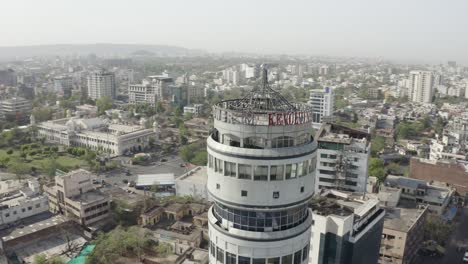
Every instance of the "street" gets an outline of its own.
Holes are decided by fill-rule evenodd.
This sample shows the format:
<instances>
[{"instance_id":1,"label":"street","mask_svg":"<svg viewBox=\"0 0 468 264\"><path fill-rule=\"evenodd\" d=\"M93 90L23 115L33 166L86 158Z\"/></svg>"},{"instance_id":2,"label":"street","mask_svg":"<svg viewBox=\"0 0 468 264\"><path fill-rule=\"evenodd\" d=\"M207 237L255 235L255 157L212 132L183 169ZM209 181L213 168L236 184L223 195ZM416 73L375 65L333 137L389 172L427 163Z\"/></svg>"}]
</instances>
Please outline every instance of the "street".
<instances>
[{"instance_id":1,"label":"street","mask_svg":"<svg viewBox=\"0 0 468 264\"><path fill-rule=\"evenodd\" d=\"M123 187L128 186L122 180L136 181L139 174L149 174L170 173L174 173L175 177L176 178L188 171L186 167L181 167L181 163L183 163L179 157L175 156L170 156L165 158L166 161L162 162L155 162L148 166L138 165L125 164L123 168L116 169L109 172L102 173L98 175L98 179L104 180L105 182L114 186ZM125 167L129 170L130 174L128 177L126 174Z\"/></svg>"}]
</instances>

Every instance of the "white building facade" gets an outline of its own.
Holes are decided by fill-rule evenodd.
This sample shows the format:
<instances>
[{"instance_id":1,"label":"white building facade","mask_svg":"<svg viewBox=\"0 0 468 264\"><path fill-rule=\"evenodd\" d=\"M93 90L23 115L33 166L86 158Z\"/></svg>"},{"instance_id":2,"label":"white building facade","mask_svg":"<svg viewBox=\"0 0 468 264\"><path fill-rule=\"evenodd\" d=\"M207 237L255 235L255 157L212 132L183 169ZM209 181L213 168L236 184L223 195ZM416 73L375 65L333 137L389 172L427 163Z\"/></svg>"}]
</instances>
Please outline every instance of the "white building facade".
<instances>
[{"instance_id":1,"label":"white building facade","mask_svg":"<svg viewBox=\"0 0 468 264\"><path fill-rule=\"evenodd\" d=\"M309 106L291 104L270 88L265 80L267 75L264 69L264 87L251 92L250 96L252 100L240 99L221 102L214 106L214 131L207 140L208 162L207 172L208 176L207 189L214 202L208 213L210 245L210 263L308 263L309 244L311 236L312 215L308 207L308 203L313 194L316 150L316 144L311 136L311 112Z\"/></svg>"},{"instance_id":2,"label":"white building facade","mask_svg":"<svg viewBox=\"0 0 468 264\"><path fill-rule=\"evenodd\" d=\"M75 118L67 118L44 122L37 125L38 138L44 138L46 142L69 146L85 147L93 150L108 153L112 156L117 156L122 155L128 152L140 152L149 146L150 138L157 139L157 134L155 129L146 129L141 126L134 126L115 124L110 124L99 118L91 118L87 119Z\"/></svg>"},{"instance_id":3,"label":"white building facade","mask_svg":"<svg viewBox=\"0 0 468 264\"><path fill-rule=\"evenodd\" d=\"M114 73L110 72L102 71L92 72L88 77L87 81L88 91L88 97L91 99L96 100L102 97L108 97L114 99L116 96L116 86L115 77Z\"/></svg>"},{"instance_id":4,"label":"white building facade","mask_svg":"<svg viewBox=\"0 0 468 264\"><path fill-rule=\"evenodd\" d=\"M333 88L327 87L323 89L317 89L311 90L309 99L308 104L311 105L313 113L312 117L312 121L315 128L320 128L321 123L323 117L330 116L333 114L334 102L334 97Z\"/></svg>"},{"instance_id":5,"label":"white building facade","mask_svg":"<svg viewBox=\"0 0 468 264\"><path fill-rule=\"evenodd\" d=\"M368 178L368 164L370 156L370 149L369 134L337 125L328 123L323 125L318 134L318 143L315 191L317 192L321 189L336 189L357 192L365 192Z\"/></svg>"},{"instance_id":6,"label":"white building facade","mask_svg":"<svg viewBox=\"0 0 468 264\"><path fill-rule=\"evenodd\" d=\"M409 92L410 100L414 102L421 103L432 103L432 98L434 94L433 76L432 72L428 71L411 71L409 78L410 83Z\"/></svg>"}]
</instances>

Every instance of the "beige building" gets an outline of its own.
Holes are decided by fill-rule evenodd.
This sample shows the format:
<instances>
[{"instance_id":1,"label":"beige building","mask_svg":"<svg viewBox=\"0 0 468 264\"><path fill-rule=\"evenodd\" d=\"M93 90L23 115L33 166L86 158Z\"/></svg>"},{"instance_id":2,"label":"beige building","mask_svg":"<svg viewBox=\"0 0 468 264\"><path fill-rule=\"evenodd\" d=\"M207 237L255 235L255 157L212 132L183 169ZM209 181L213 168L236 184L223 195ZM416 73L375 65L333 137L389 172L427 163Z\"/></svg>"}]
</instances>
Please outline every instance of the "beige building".
<instances>
[{"instance_id":1,"label":"beige building","mask_svg":"<svg viewBox=\"0 0 468 264\"><path fill-rule=\"evenodd\" d=\"M424 224L428 211L427 206L421 206L421 209L391 208L386 208L386 213L382 235L379 263L384 264L390 263L395 264L404 264L411 263L417 255L417 253L422 245L424 232L423 231Z\"/></svg>"},{"instance_id":2,"label":"beige building","mask_svg":"<svg viewBox=\"0 0 468 264\"><path fill-rule=\"evenodd\" d=\"M75 146L88 148L97 151L102 151L112 156L117 156L122 155L128 152L139 152L144 150L149 144L151 138L155 139L157 135L154 129L146 129L141 126L133 125L113 124L104 119L98 118L64 118L41 123L37 125L39 138L44 138L46 142L69 146Z\"/></svg>"},{"instance_id":3,"label":"beige building","mask_svg":"<svg viewBox=\"0 0 468 264\"><path fill-rule=\"evenodd\" d=\"M62 176L55 176L55 185L51 186L44 186L44 191L49 199L49 207L51 212L62 214L80 224L88 226L92 225L101 220L105 219L109 216L110 206L110 199L106 196L95 190L91 180L92 174L85 170L80 169L68 173Z\"/></svg>"}]
</instances>

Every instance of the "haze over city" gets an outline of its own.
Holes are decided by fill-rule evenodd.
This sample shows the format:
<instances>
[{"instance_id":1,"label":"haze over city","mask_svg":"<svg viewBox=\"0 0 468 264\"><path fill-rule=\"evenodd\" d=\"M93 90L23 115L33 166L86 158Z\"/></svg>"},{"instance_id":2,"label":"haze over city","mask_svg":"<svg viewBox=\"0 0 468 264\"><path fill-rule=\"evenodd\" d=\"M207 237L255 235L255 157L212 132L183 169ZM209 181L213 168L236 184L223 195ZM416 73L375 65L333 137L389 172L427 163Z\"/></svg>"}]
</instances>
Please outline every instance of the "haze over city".
<instances>
[{"instance_id":1,"label":"haze over city","mask_svg":"<svg viewBox=\"0 0 468 264\"><path fill-rule=\"evenodd\" d=\"M103 43L172 45L192 49L200 49L210 52L243 52L265 54L301 54L325 56L337 56L380 57L401 62L439 63L455 58L461 62L468 62L468 36L465 31L468 26L468 2L461 0L446 1L424 0L406 1L374 1L370 0L352 1L247 1L216 1L212 0L190 1L108 0L100 1L85 0L72 4L68 1L52 0L34 1L33 0L3 1L0 22L0 46L14 46L56 44L86 44Z\"/></svg>"}]
</instances>

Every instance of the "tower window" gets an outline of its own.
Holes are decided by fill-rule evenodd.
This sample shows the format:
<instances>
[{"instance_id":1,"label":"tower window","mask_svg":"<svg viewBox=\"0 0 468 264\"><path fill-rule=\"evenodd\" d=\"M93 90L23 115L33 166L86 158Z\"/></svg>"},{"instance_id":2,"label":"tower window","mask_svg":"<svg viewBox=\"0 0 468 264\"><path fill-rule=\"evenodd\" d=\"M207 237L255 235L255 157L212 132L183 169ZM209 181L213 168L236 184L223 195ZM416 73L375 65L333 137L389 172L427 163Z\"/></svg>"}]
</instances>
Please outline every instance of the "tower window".
<instances>
[{"instance_id":1,"label":"tower window","mask_svg":"<svg viewBox=\"0 0 468 264\"><path fill-rule=\"evenodd\" d=\"M279 192L273 192L273 197L274 199L278 199L279 197Z\"/></svg>"},{"instance_id":2,"label":"tower window","mask_svg":"<svg viewBox=\"0 0 468 264\"><path fill-rule=\"evenodd\" d=\"M305 188L304 187L303 185L300 189L300 192L303 193Z\"/></svg>"},{"instance_id":3,"label":"tower window","mask_svg":"<svg viewBox=\"0 0 468 264\"><path fill-rule=\"evenodd\" d=\"M241 196L244 197L246 197L248 193L247 191L243 190L241 192Z\"/></svg>"},{"instance_id":4,"label":"tower window","mask_svg":"<svg viewBox=\"0 0 468 264\"><path fill-rule=\"evenodd\" d=\"M220 189L220 184L216 184L216 189Z\"/></svg>"}]
</instances>

